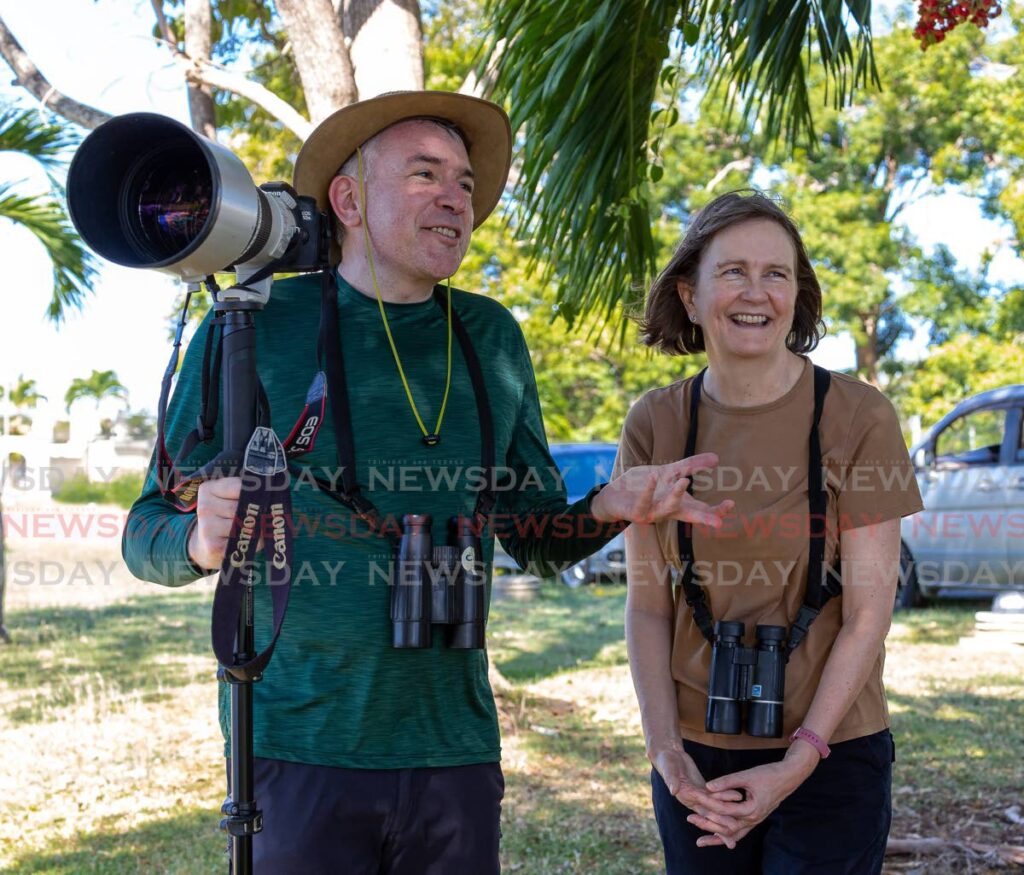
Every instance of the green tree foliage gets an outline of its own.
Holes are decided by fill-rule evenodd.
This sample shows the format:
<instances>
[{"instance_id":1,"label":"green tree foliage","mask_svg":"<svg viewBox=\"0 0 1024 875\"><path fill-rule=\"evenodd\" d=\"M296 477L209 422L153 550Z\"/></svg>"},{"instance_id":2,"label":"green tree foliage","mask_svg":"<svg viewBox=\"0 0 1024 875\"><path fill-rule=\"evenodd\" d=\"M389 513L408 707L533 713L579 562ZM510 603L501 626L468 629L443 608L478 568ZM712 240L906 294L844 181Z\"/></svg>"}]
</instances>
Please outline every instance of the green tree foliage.
<instances>
[{"instance_id":1,"label":"green tree foliage","mask_svg":"<svg viewBox=\"0 0 1024 875\"><path fill-rule=\"evenodd\" d=\"M98 407L100 401L107 397L115 397L127 402L127 388L119 381L115 372L111 370L99 371L94 369L88 378L75 378L66 392L64 400L68 411L77 400L84 398L93 399Z\"/></svg>"},{"instance_id":2,"label":"green tree foliage","mask_svg":"<svg viewBox=\"0 0 1024 875\"><path fill-rule=\"evenodd\" d=\"M17 410L9 419L6 425L6 431L13 435L20 435L27 434L32 425L32 418L23 411L35 409L40 402L48 399L37 390L37 380L26 378L23 374L19 374L15 382L6 389L0 386L0 399L6 397L10 405ZM5 431L0 427L0 434Z\"/></svg>"},{"instance_id":3,"label":"green tree foliage","mask_svg":"<svg viewBox=\"0 0 1024 875\"><path fill-rule=\"evenodd\" d=\"M550 2L490 7L491 15L521 16L533 11L520 38L546 42L542 63L512 83L514 44L498 60L498 83L524 133L513 174L520 182L505 227L497 216L478 231L455 285L492 295L515 310L529 341L550 435L554 439L615 439L629 403L645 390L692 374L704 362L652 354L638 345L634 325L618 316L638 314L650 279L667 260L694 212L719 193L757 183L784 197L804 233L825 290L825 311L830 330L854 336L859 374L878 383L886 376L903 412L932 416L924 395L910 393L909 385L933 372L945 380L934 409L957 395L954 361L977 352L979 374L1024 330L1024 291L992 287L985 273L964 272L945 246L926 254L901 226L901 211L915 198L952 187L982 199L989 213L1022 222L1024 193L1019 166L1023 143L1021 75L1007 75L1022 55L1018 11L1011 7L1007 26L989 40L973 27L962 27L941 45L922 54L912 39L906 16L872 45L886 89L858 92L854 107L837 106L836 65L843 58L866 77L871 65L867 31L850 18L850 55L799 33L829 33L830 24L791 14L773 33L741 31L751 47L743 58L732 58L707 42L727 37L697 15L688 27L678 5L642 20L640 29L611 27L597 12L627 18L655 8L653 1L599 6ZM245 53L256 80L303 108L301 89L277 18L259 3L220 0L214 4L216 59L229 63ZM472 71L483 76L479 55L484 3L423 4L427 87L458 89ZM226 142L240 154L257 180L287 177L299 142L262 111L235 97L217 99ZM767 65L757 87L797 89L803 110L786 117L785 103L749 101L725 71L731 63L753 65L758 57ZM936 349L922 363L895 363L894 345L922 320ZM781 15L781 4L735 4L723 13L734 23ZM774 51L785 33L807 56L786 80ZM769 136L785 116L797 145L768 148ZM729 119L730 96L753 118L746 127ZM571 247L549 244L561 222L571 228ZM647 236L645 258L631 261L629 239ZM632 83L634 107L609 96ZM960 342L988 332L989 345ZM595 164L590 147L606 150ZM195 314L207 311L202 297Z\"/></svg>"},{"instance_id":4,"label":"green tree foliage","mask_svg":"<svg viewBox=\"0 0 1024 875\"><path fill-rule=\"evenodd\" d=\"M47 400L47 396L43 395L37 390L37 380L25 378L24 374L19 374L17 379L7 392L7 398L14 407L33 409L37 406L39 402ZM0 399L4 393L0 389Z\"/></svg>"},{"instance_id":5,"label":"green tree foliage","mask_svg":"<svg viewBox=\"0 0 1024 875\"><path fill-rule=\"evenodd\" d=\"M523 244L515 243L497 225L487 224L475 233L463 267L453 281L456 285L493 296L510 308L520 322L530 350L549 439L565 441L617 441L629 404L649 389L692 375L703 365L703 359L672 357L649 351L641 346L631 323L623 336L620 328L594 316L578 320L575 331L568 331L559 311L555 286L541 283L538 272L532 270Z\"/></svg>"},{"instance_id":6,"label":"green tree foliage","mask_svg":"<svg viewBox=\"0 0 1024 875\"><path fill-rule=\"evenodd\" d=\"M482 12L478 0L461 0L461 2L438 2L421 4L424 14L424 74L425 87L429 90L459 91L473 70L481 48L480 40Z\"/></svg>"},{"instance_id":7,"label":"green tree foliage","mask_svg":"<svg viewBox=\"0 0 1024 875\"><path fill-rule=\"evenodd\" d=\"M64 191L58 175L69 151L79 140L66 126L45 121L39 112L8 107L0 111L0 151L21 154L33 159L46 171L50 184L49 192L28 195L19 192L20 183L15 181L0 181L0 216L30 231L42 244L52 264L53 291L46 313L49 320L60 325L69 309L80 309L95 274L95 261L71 225L64 203Z\"/></svg>"},{"instance_id":8,"label":"green tree foliage","mask_svg":"<svg viewBox=\"0 0 1024 875\"><path fill-rule=\"evenodd\" d=\"M933 336L937 341L959 328L978 327L983 304L979 290L965 285L947 248L926 257L898 220L901 212L913 199L957 186L971 194L993 184L991 166L1000 146L984 121L996 84L977 70L989 47L976 27L959 28L941 46L921 54L905 22L876 42L875 55L887 78L886 90L864 96L853 108L820 114L823 142L813 155L797 151L776 164L781 173L780 191L786 196L804 233L826 292L826 312L834 329L850 331L857 348L857 372L877 383L882 362L891 353L897 340L909 333L908 314L934 323ZM905 288L916 289L909 298L900 297Z\"/></svg>"},{"instance_id":9,"label":"green tree foliage","mask_svg":"<svg viewBox=\"0 0 1024 875\"><path fill-rule=\"evenodd\" d=\"M306 114L305 96L289 45L288 37L272 5L252 0L211 0L212 24L212 59L218 63L248 69L247 77L272 91L301 113ZM302 143L298 138L263 109L236 95L222 90L215 90L218 127L225 132L224 142L240 157L257 182L282 179L290 181L294 159ZM164 10L170 27L180 42L184 41L184 0L164 1Z\"/></svg>"},{"instance_id":10,"label":"green tree foliage","mask_svg":"<svg viewBox=\"0 0 1024 875\"><path fill-rule=\"evenodd\" d=\"M971 394L1015 383L1024 384L1024 347L1021 343L965 333L930 351L929 356L904 376L892 389L892 395L904 415L920 414L924 427L930 426L951 410L956 403Z\"/></svg>"},{"instance_id":11,"label":"green tree foliage","mask_svg":"<svg viewBox=\"0 0 1024 875\"><path fill-rule=\"evenodd\" d=\"M1021 68L1024 52L1024 3L1012 2L1003 10L1013 36L987 45L985 55L977 60L976 69L989 85L979 105L978 120L979 128L993 145L992 170L986 185L979 186L990 215L1007 218L1014 228L1013 243L1018 255L1024 255L1024 127L1019 123L1024 114L1024 72Z\"/></svg>"},{"instance_id":12,"label":"green tree foliage","mask_svg":"<svg viewBox=\"0 0 1024 875\"><path fill-rule=\"evenodd\" d=\"M943 345L961 333L980 334L989 330L1001 309L999 294L987 281L987 271L991 261L991 255L985 255L982 271L978 274L961 269L947 246L939 244L929 258L922 257L919 261L917 273L912 280L914 290L900 301L905 311L928 323L929 343L936 346Z\"/></svg>"},{"instance_id":13,"label":"green tree foliage","mask_svg":"<svg viewBox=\"0 0 1024 875\"><path fill-rule=\"evenodd\" d=\"M521 169L515 189L517 227L522 235L539 241L558 285L559 301L576 310L610 313L636 283L655 269L655 243L651 234L652 198L646 179L657 180L659 173L648 169L649 150L656 140L659 118L650 111L671 49L678 55L688 42L711 92L749 121L759 115L767 139L782 135L791 143L814 138L812 109L817 103L809 87L811 71L823 70L830 102L840 106L858 88L875 78L871 47L870 2L857 0L821 4L814 0L755 2L724 0L601 0L595 4L542 0L519 3L490 0L486 7L492 31L488 61L495 65L498 92L507 102L515 128L522 131ZM594 240L615 242L595 254ZM667 106L668 119L677 118L677 107Z\"/></svg>"}]
</instances>

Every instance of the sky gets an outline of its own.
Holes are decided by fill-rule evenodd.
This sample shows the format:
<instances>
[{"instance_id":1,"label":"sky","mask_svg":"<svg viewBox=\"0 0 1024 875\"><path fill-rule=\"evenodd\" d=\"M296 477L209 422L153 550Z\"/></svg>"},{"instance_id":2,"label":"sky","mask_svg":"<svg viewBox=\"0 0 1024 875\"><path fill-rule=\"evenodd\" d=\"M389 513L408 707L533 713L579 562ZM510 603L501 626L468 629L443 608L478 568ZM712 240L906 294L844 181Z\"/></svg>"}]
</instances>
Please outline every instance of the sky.
<instances>
[{"instance_id":1,"label":"sky","mask_svg":"<svg viewBox=\"0 0 1024 875\"><path fill-rule=\"evenodd\" d=\"M4 270L6 291L0 309L0 385L9 386L20 374L36 379L39 390L48 397L54 416L62 415L64 394L74 377L87 377L92 370L114 370L128 389L131 408L155 411L160 381L170 351L166 324L177 290L176 280L157 273L104 265L81 314L72 311L59 331L44 319L51 291L51 269L41 245L27 232L0 219L0 261ZM157 112L188 122L187 101L183 79L166 49L152 40L153 16L149 0L0 0L0 15L51 84L66 94L112 114L139 111ZM998 246L1010 236L1009 228L982 217L972 199L954 193L924 198L906 208L903 220L926 248L943 241L965 267L977 267L981 251ZM818 363L837 370L853 366L853 344L849 337L829 336L811 356ZM25 192L43 190L46 179L31 161L0 155L0 180L25 179ZM991 274L994 280L1024 282L1024 265L1003 242ZM919 358L926 350L923 330L914 339L902 342L896 353L905 358ZM25 105L31 105L25 91L0 80L0 102L16 97ZM109 400L100 411L111 416L119 403Z\"/></svg>"}]
</instances>

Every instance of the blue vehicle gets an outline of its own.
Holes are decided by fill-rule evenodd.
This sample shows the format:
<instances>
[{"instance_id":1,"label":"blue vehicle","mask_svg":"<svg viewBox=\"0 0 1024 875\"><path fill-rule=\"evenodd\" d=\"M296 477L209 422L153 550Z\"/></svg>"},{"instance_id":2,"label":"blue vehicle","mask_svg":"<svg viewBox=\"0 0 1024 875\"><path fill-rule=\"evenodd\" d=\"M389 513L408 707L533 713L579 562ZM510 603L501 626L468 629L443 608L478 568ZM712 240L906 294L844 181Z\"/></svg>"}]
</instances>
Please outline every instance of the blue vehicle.
<instances>
[{"instance_id":1,"label":"blue vehicle","mask_svg":"<svg viewBox=\"0 0 1024 875\"><path fill-rule=\"evenodd\" d=\"M550 445L550 452L563 477L569 502L574 502L583 497L596 485L610 480L617 450L614 443L567 443ZM621 533L596 553L561 573L560 578L566 585L574 588L603 579L625 580L626 569L624 535ZM494 560L495 573L518 574L520 570L514 561L496 541Z\"/></svg>"}]
</instances>

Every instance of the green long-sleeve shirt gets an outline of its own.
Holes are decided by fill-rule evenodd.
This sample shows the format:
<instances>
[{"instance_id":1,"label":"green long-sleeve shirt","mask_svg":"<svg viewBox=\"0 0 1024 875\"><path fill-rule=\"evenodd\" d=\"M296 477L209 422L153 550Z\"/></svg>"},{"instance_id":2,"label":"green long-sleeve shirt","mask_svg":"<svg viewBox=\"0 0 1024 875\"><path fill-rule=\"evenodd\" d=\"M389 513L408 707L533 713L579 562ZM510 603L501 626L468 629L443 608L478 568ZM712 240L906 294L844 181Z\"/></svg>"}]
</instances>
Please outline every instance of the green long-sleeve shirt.
<instances>
[{"instance_id":1,"label":"green long-sleeve shirt","mask_svg":"<svg viewBox=\"0 0 1024 875\"><path fill-rule=\"evenodd\" d=\"M270 666L255 688L255 755L307 763L360 768L444 766L496 761L500 758L497 719L483 651L448 650L438 634L430 650L394 650L390 645L389 543L353 521L351 513L306 480L293 485L294 580L287 617ZM452 344L452 384L438 446L423 444L385 335L377 302L338 280L340 327L356 454L357 482L383 515L432 514L434 543L444 543L446 519L473 510L482 470L479 424L469 373L457 341ZM583 501L567 507L564 489L547 447L531 361L518 323L503 306L484 296L453 290L453 305L465 325L481 364L493 415L497 466L505 472L496 513L502 544L520 564L541 572L579 559L604 545L617 529L595 523ZM320 291L319 276L304 276L276 282L268 305L256 318L256 361L272 409L272 425L282 440L294 426L315 370ZM181 586L203 575L187 556L187 537L196 515L179 513L159 495L152 468L145 488L129 514L123 541L124 559L134 575L163 585ZM384 305L415 403L428 429L436 422L445 386L447 331L445 313L432 301ZM206 319L189 346L167 414L167 444L173 453L195 424L200 407L202 350L210 322ZM313 448L300 463L322 477L336 476L339 461L329 413ZM256 586L256 646L262 650L270 635L269 593ZM202 464L221 447L220 422L213 441L200 446L189 463ZM220 705L221 727L228 739L228 698L222 687ZM488 568L493 555L493 537L484 537L483 552Z\"/></svg>"}]
</instances>

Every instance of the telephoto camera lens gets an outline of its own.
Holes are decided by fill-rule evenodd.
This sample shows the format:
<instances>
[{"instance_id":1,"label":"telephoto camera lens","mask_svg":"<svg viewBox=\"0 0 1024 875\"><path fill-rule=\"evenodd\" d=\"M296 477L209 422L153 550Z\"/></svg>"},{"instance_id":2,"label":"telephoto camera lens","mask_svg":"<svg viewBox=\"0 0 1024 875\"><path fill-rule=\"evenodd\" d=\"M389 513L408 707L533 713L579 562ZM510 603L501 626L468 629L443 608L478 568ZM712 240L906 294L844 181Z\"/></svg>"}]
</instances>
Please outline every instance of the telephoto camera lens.
<instances>
[{"instance_id":1,"label":"telephoto camera lens","mask_svg":"<svg viewBox=\"0 0 1024 875\"><path fill-rule=\"evenodd\" d=\"M754 737L779 738L783 736L783 713L785 666L784 647L787 634L785 626L757 625L756 630L756 661L752 668L747 719L747 732Z\"/></svg>"},{"instance_id":2,"label":"telephoto camera lens","mask_svg":"<svg viewBox=\"0 0 1024 875\"><path fill-rule=\"evenodd\" d=\"M188 249L202 234L209 219L213 194L213 184L208 165L198 150L182 145L158 146L140 157L128 173L120 206L120 223L123 231L139 258L153 263L165 261Z\"/></svg>"},{"instance_id":3,"label":"telephoto camera lens","mask_svg":"<svg viewBox=\"0 0 1024 875\"><path fill-rule=\"evenodd\" d=\"M243 265L254 268L282 258L295 237L303 214L290 191L285 197L278 184L271 195L256 186L241 160L224 146L203 137L175 120L151 113L132 113L110 119L91 132L79 147L69 168L67 186L69 211L72 222L89 247L105 259L127 267L161 270L187 281L198 281L213 273ZM321 242L316 207L304 206L311 219L307 229L316 239L310 241L314 261Z\"/></svg>"},{"instance_id":4,"label":"telephoto camera lens","mask_svg":"<svg viewBox=\"0 0 1024 875\"><path fill-rule=\"evenodd\" d=\"M403 529L397 561L394 565L391 595L392 643L395 648L428 648L432 646L431 629L432 586L429 566L433 557L431 530L431 516L427 514L408 514L403 517Z\"/></svg>"},{"instance_id":5,"label":"telephoto camera lens","mask_svg":"<svg viewBox=\"0 0 1024 875\"><path fill-rule=\"evenodd\" d=\"M742 649L742 639L745 629L743 622L719 621L715 625L715 643L712 649L705 728L710 733L737 735L741 732L742 724L741 700L746 668L737 657Z\"/></svg>"}]
</instances>

